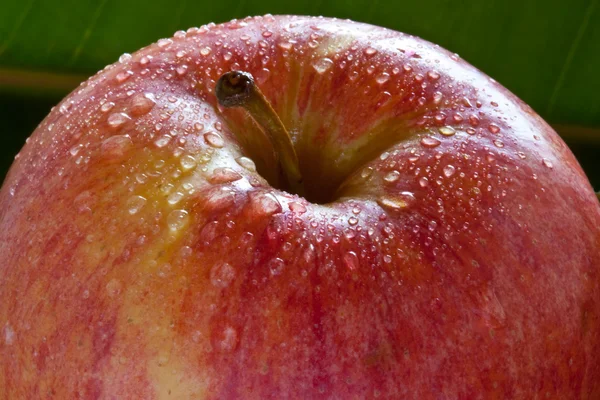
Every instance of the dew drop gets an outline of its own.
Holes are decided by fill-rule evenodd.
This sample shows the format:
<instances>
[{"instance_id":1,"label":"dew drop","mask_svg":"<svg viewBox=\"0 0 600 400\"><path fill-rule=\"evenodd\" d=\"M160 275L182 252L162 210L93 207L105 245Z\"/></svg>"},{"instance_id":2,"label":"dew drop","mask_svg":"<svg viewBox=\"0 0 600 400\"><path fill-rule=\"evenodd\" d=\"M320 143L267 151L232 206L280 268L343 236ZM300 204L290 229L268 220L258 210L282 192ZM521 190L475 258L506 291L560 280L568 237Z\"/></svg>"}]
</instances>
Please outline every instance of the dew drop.
<instances>
[{"instance_id":1,"label":"dew drop","mask_svg":"<svg viewBox=\"0 0 600 400\"><path fill-rule=\"evenodd\" d=\"M553 168L553 164L548 160L549 159L543 158L542 162L544 163L542 164L548 168L552 169Z\"/></svg>"},{"instance_id":2,"label":"dew drop","mask_svg":"<svg viewBox=\"0 0 600 400\"><path fill-rule=\"evenodd\" d=\"M388 196L382 197L378 199L378 204L384 208L394 211L398 211L406 208L413 204L415 200L414 194L410 192L402 192L395 196Z\"/></svg>"},{"instance_id":3,"label":"dew drop","mask_svg":"<svg viewBox=\"0 0 600 400\"><path fill-rule=\"evenodd\" d=\"M422 187L427 187L429 185L429 181L427 177L421 177L419 180L419 185Z\"/></svg>"},{"instance_id":4,"label":"dew drop","mask_svg":"<svg viewBox=\"0 0 600 400\"><path fill-rule=\"evenodd\" d=\"M115 103L113 102L105 102L105 103L101 105L100 110L103 112L107 112L112 109L115 105Z\"/></svg>"},{"instance_id":5,"label":"dew drop","mask_svg":"<svg viewBox=\"0 0 600 400\"><path fill-rule=\"evenodd\" d=\"M263 84L269 79L270 73L271 73L269 69L265 68L260 69L255 75L256 80L258 84Z\"/></svg>"},{"instance_id":6,"label":"dew drop","mask_svg":"<svg viewBox=\"0 0 600 400\"><path fill-rule=\"evenodd\" d=\"M121 63L125 63L131 60L132 56L130 53L124 53L119 57L118 61Z\"/></svg>"},{"instance_id":7,"label":"dew drop","mask_svg":"<svg viewBox=\"0 0 600 400\"><path fill-rule=\"evenodd\" d=\"M133 115L138 116L146 114L152 110L156 103L154 97L151 93L143 93L145 94L138 93L131 98L130 109L130 113Z\"/></svg>"},{"instance_id":8,"label":"dew drop","mask_svg":"<svg viewBox=\"0 0 600 400\"><path fill-rule=\"evenodd\" d=\"M496 134L500 131L500 129L497 125L492 123L488 127L488 129L491 133Z\"/></svg>"},{"instance_id":9,"label":"dew drop","mask_svg":"<svg viewBox=\"0 0 600 400\"><path fill-rule=\"evenodd\" d=\"M173 42L172 40L167 38L162 38L164 39L159 39L157 43L158 47L163 48L164 48L172 44Z\"/></svg>"},{"instance_id":10,"label":"dew drop","mask_svg":"<svg viewBox=\"0 0 600 400\"><path fill-rule=\"evenodd\" d=\"M122 286L121 282L117 279L113 278L106 284L105 288L107 292L107 295L112 298L120 294L121 290L122 290Z\"/></svg>"},{"instance_id":11,"label":"dew drop","mask_svg":"<svg viewBox=\"0 0 600 400\"><path fill-rule=\"evenodd\" d=\"M391 183L398 181L398 180L400 177L400 173L397 171L391 171L385 175L384 179L386 182Z\"/></svg>"},{"instance_id":12,"label":"dew drop","mask_svg":"<svg viewBox=\"0 0 600 400\"><path fill-rule=\"evenodd\" d=\"M180 163L181 166L184 171L186 171L196 167L196 159L191 155L186 155L181 158Z\"/></svg>"},{"instance_id":13,"label":"dew drop","mask_svg":"<svg viewBox=\"0 0 600 400\"><path fill-rule=\"evenodd\" d=\"M361 178L365 179L369 178L372 174L373 172L373 168L371 167L365 167L361 172Z\"/></svg>"},{"instance_id":14,"label":"dew drop","mask_svg":"<svg viewBox=\"0 0 600 400\"><path fill-rule=\"evenodd\" d=\"M229 263L223 262L218 262L210 269L210 280L212 284L216 287L223 289L227 287L232 283L235 278L236 273L233 267Z\"/></svg>"},{"instance_id":15,"label":"dew drop","mask_svg":"<svg viewBox=\"0 0 600 400\"><path fill-rule=\"evenodd\" d=\"M208 179L210 183L217 184L221 184L228 183L242 179L242 175L230 168L225 167L221 167L215 169L212 174Z\"/></svg>"},{"instance_id":16,"label":"dew drop","mask_svg":"<svg viewBox=\"0 0 600 400\"><path fill-rule=\"evenodd\" d=\"M430 148L434 148L440 145L441 143L441 141L433 137L427 136L425 137L423 137L420 142L423 147Z\"/></svg>"},{"instance_id":17,"label":"dew drop","mask_svg":"<svg viewBox=\"0 0 600 400\"><path fill-rule=\"evenodd\" d=\"M113 113L108 117L107 122L110 128L116 129L120 127L131 119L128 114L122 113Z\"/></svg>"},{"instance_id":18,"label":"dew drop","mask_svg":"<svg viewBox=\"0 0 600 400\"><path fill-rule=\"evenodd\" d=\"M503 148L504 147L504 143L499 139L497 139L493 141L494 145L499 148Z\"/></svg>"},{"instance_id":19,"label":"dew drop","mask_svg":"<svg viewBox=\"0 0 600 400\"><path fill-rule=\"evenodd\" d=\"M209 132L204 134L204 138L207 143L208 144L213 147L217 148L221 148L224 146L224 142L221 136L218 134L214 132Z\"/></svg>"},{"instance_id":20,"label":"dew drop","mask_svg":"<svg viewBox=\"0 0 600 400\"><path fill-rule=\"evenodd\" d=\"M154 145L159 148L163 148L164 147L169 143L172 138L170 135L164 135L154 141Z\"/></svg>"},{"instance_id":21,"label":"dew drop","mask_svg":"<svg viewBox=\"0 0 600 400\"><path fill-rule=\"evenodd\" d=\"M80 151L83 147L83 144L78 144L70 148L69 152L71 156L76 156Z\"/></svg>"},{"instance_id":22,"label":"dew drop","mask_svg":"<svg viewBox=\"0 0 600 400\"><path fill-rule=\"evenodd\" d=\"M189 216L188 212L184 210L179 209L171 211L167 217L167 226L171 232L175 232L183 228L187 224L189 220Z\"/></svg>"},{"instance_id":23,"label":"dew drop","mask_svg":"<svg viewBox=\"0 0 600 400\"><path fill-rule=\"evenodd\" d=\"M389 80L390 76L388 73L384 72L376 77L376 82L380 85L382 85Z\"/></svg>"},{"instance_id":24,"label":"dew drop","mask_svg":"<svg viewBox=\"0 0 600 400\"><path fill-rule=\"evenodd\" d=\"M368 56L372 56L376 54L377 52L377 50L373 48L369 47L370 48L365 49L364 54Z\"/></svg>"},{"instance_id":25,"label":"dew drop","mask_svg":"<svg viewBox=\"0 0 600 400\"><path fill-rule=\"evenodd\" d=\"M432 80L438 80L440 78L440 74L436 71L432 70L427 73L427 76Z\"/></svg>"},{"instance_id":26,"label":"dew drop","mask_svg":"<svg viewBox=\"0 0 600 400\"><path fill-rule=\"evenodd\" d=\"M170 205L174 205L181 201L183 199L184 195L185 194L179 191L178 191L173 193L168 196L167 201Z\"/></svg>"},{"instance_id":27,"label":"dew drop","mask_svg":"<svg viewBox=\"0 0 600 400\"><path fill-rule=\"evenodd\" d=\"M343 259L344 264L348 270L353 271L357 270L359 265L359 261L357 256L355 252L351 251L349 251L344 254Z\"/></svg>"},{"instance_id":28,"label":"dew drop","mask_svg":"<svg viewBox=\"0 0 600 400\"><path fill-rule=\"evenodd\" d=\"M125 81L131 77L132 75L133 77L133 72L131 71L121 71L123 72L119 72L115 77L116 81L119 83L121 83Z\"/></svg>"},{"instance_id":29,"label":"dew drop","mask_svg":"<svg viewBox=\"0 0 600 400\"><path fill-rule=\"evenodd\" d=\"M14 344L15 338L15 333L11 325L7 322L5 325L4 330L4 340L5 344L9 346L13 344Z\"/></svg>"},{"instance_id":30,"label":"dew drop","mask_svg":"<svg viewBox=\"0 0 600 400\"><path fill-rule=\"evenodd\" d=\"M275 276L280 275L283 271L285 267L285 265L284 261L280 258L273 258L269 263L269 269L271 276Z\"/></svg>"},{"instance_id":31,"label":"dew drop","mask_svg":"<svg viewBox=\"0 0 600 400\"><path fill-rule=\"evenodd\" d=\"M253 160L247 157L241 156L243 157L240 157L236 158L236 162L241 166L247 170L253 172L257 171L256 170L256 166Z\"/></svg>"},{"instance_id":32,"label":"dew drop","mask_svg":"<svg viewBox=\"0 0 600 400\"><path fill-rule=\"evenodd\" d=\"M274 195L270 193L261 193L251 197L251 205L253 213L257 215L264 216L270 216L274 214L278 213L282 211L282 207L280 203Z\"/></svg>"},{"instance_id":33,"label":"dew drop","mask_svg":"<svg viewBox=\"0 0 600 400\"><path fill-rule=\"evenodd\" d=\"M358 219L355 217L353 216L348 219L348 221L349 225L354 226L358 223Z\"/></svg>"},{"instance_id":34,"label":"dew drop","mask_svg":"<svg viewBox=\"0 0 600 400\"><path fill-rule=\"evenodd\" d=\"M317 73L322 74L329 70L333 65L333 61L331 59L327 58L322 58L312 63L314 64L312 64L313 67Z\"/></svg>"},{"instance_id":35,"label":"dew drop","mask_svg":"<svg viewBox=\"0 0 600 400\"><path fill-rule=\"evenodd\" d=\"M223 332L223 338L219 343L219 347L221 351L230 352L234 350L237 345L238 341L238 334L236 330L232 327L226 327Z\"/></svg>"},{"instance_id":36,"label":"dew drop","mask_svg":"<svg viewBox=\"0 0 600 400\"><path fill-rule=\"evenodd\" d=\"M452 136L456 133L455 129L449 126L443 126L445 127L441 127L438 129L441 134L445 136Z\"/></svg>"},{"instance_id":37,"label":"dew drop","mask_svg":"<svg viewBox=\"0 0 600 400\"><path fill-rule=\"evenodd\" d=\"M207 47L203 47L200 51L200 54L203 56L208 56L212 51L212 49L210 47L206 46Z\"/></svg>"},{"instance_id":38,"label":"dew drop","mask_svg":"<svg viewBox=\"0 0 600 400\"><path fill-rule=\"evenodd\" d=\"M443 169L443 173L445 177L451 177L455 172L455 167L452 165L446 165Z\"/></svg>"},{"instance_id":39,"label":"dew drop","mask_svg":"<svg viewBox=\"0 0 600 400\"><path fill-rule=\"evenodd\" d=\"M141 209L146 203L147 199L141 196L137 195L135 195L130 198L127 203L128 210L129 214L133 215L139 212Z\"/></svg>"},{"instance_id":40,"label":"dew drop","mask_svg":"<svg viewBox=\"0 0 600 400\"><path fill-rule=\"evenodd\" d=\"M294 213L301 214L305 213L307 210L307 208L302 204L298 202L290 202L289 205L290 210L294 212Z\"/></svg>"}]
</instances>

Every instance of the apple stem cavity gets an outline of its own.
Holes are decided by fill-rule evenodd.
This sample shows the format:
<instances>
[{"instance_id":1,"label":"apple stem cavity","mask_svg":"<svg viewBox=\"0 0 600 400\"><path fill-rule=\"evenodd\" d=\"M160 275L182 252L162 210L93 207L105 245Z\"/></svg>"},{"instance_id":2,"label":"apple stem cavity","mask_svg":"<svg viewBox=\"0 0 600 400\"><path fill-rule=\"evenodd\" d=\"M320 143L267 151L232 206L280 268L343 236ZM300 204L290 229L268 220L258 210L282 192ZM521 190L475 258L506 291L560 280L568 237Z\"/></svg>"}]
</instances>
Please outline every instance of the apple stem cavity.
<instances>
[{"instance_id":1,"label":"apple stem cavity","mask_svg":"<svg viewBox=\"0 0 600 400\"><path fill-rule=\"evenodd\" d=\"M244 108L252 118L262 129L268 137L274 147L281 173L284 177L290 191L304 197L303 179L300 172L298 159L290 135L270 103L255 83L253 76L249 73L244 71L231 71L222 75L216 83L215 94L220 105L227 108L238 107Z\"/></svg>"}]
</instances>

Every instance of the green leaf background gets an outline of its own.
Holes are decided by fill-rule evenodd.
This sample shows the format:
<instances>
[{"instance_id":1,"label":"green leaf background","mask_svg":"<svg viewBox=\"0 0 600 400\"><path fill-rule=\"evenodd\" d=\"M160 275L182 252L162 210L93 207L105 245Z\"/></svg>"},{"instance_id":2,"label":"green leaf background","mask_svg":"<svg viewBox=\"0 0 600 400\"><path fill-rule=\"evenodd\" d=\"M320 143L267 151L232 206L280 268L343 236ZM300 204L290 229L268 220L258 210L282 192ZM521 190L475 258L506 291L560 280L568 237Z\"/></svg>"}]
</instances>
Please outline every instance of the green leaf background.
<instances>
[{"instance_id":1,"label":"green leaf background","mask_svg":"<svg viewBox=\"0 0 600 400\"><path fill-rule=\"evenodd\" d=\"M0 177L4 176L25 139L55 104L79 83L126 52L132 52L162 37L171 36L176 30L253 15L270 14L319 15L357 20L383 26L419 36L455 52L514 92L554 126L575 153L596 189L600 189L600 109L600 0L479 0L467 2L452 0L305 0L294 2L275 0L250 1L158 0L106 0L88 1L66 0L2 0L0 8Z\"/></svg>"}]
</instances>

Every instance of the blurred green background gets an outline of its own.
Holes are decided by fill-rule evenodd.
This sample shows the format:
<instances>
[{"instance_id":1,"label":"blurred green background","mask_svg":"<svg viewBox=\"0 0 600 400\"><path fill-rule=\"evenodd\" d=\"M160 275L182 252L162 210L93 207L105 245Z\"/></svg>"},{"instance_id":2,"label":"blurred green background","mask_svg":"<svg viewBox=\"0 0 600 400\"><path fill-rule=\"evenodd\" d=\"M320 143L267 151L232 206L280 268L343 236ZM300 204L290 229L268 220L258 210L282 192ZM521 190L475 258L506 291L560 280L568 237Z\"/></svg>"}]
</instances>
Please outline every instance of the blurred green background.
<instances>
[{"instance_id":1,"label":"blurred green background","mask_svg":"<svg viewBox=\"0 0 600 400\"><path fill-rule=\"evenodd\" d=\"M344 0L340 1L308 0L293 2L278 0L249 1L155 0L138 1L130 0L1 0L0 5L0 117L2 132L0 136L0 175L3 179L12 161L27 137L55 104L79 83L126 52L132 52L162 37L171 36L176 30L258 14L290 14L319 15L351 19L383 26L419 36L455 52L514 92L554 126L575 153L596 189L600 189L600 108L600 0L479 0L467 2L448 0Z\"/></svg>"}]
</instances>

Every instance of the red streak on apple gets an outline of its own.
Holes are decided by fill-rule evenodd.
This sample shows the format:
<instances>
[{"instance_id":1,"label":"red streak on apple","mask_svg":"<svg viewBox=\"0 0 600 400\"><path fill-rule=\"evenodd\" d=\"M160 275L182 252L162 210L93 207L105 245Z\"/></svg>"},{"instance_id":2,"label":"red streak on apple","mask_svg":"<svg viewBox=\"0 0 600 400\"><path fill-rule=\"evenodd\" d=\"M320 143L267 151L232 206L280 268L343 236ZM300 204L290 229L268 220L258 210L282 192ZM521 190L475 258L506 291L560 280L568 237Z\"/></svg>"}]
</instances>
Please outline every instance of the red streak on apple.
<instances>
[{"instance_id":1,"label":"red streak on apple","mask_svg":"<svg viewBox=\"0 0 600 400\"><path fill-rule=\"evenodd\" d=\"M600 399L600 204L576 160L555 132L523 102L459 57L418 38L374 26L323 18L265 16L187 30L127 56L90 78L56 107L34 132L13 165L0 194L0 398L121 399L385 398L426 399L524 398ZM216 80L231 69L250 72L292 137L305 184L306 198L282 191L273 150L265 134L243 109L220 109L214 94Z\"/></svg>"}]
</instances>

